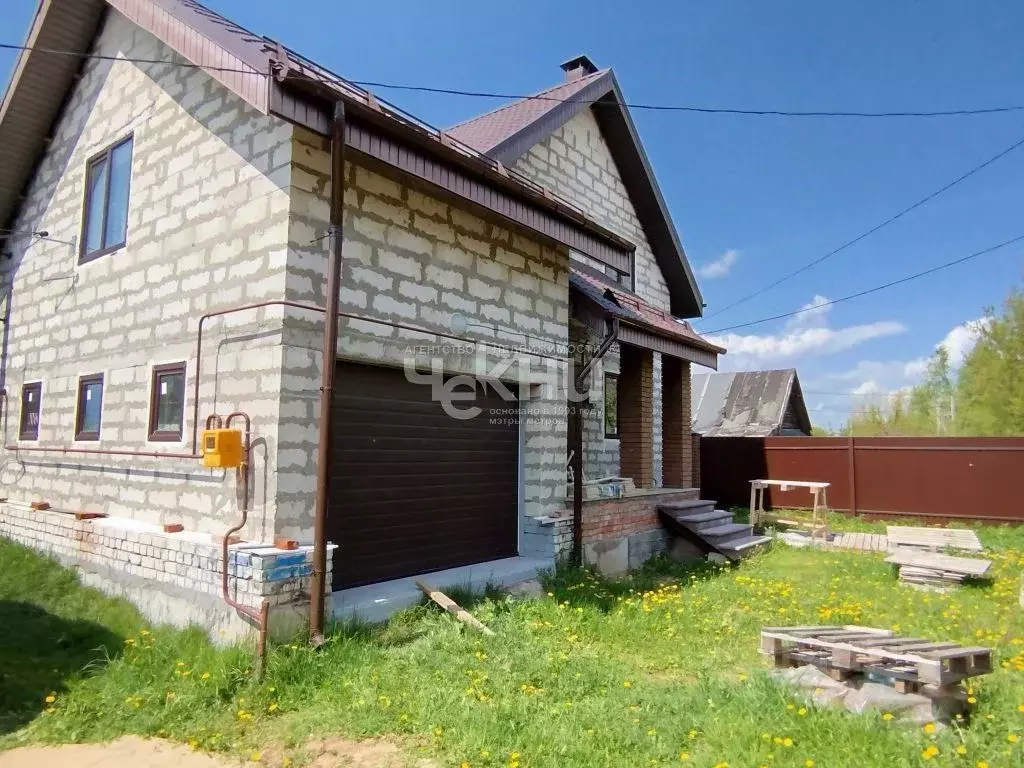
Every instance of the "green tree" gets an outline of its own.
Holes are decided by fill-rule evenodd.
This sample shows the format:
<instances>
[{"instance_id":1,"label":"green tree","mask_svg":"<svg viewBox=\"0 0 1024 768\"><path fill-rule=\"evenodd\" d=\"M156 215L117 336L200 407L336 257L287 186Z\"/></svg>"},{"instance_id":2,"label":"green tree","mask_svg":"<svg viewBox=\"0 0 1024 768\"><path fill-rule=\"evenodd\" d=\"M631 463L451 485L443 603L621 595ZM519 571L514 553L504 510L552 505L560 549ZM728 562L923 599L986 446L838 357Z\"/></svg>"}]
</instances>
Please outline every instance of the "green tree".
<instances>
[{"instance_id":1,"label":"green tree","mask_svg":"<svg viewBox=\"0 0 1024 768\"><path fill-rule=\"evenodd\" d=\"M998 314L990 308L981 324L979 340L967 356L959 374L956 387L957 429L959 434L1003 436L1024 434L1024 292L1015 288Z\"/></svg>"}]
</instances>

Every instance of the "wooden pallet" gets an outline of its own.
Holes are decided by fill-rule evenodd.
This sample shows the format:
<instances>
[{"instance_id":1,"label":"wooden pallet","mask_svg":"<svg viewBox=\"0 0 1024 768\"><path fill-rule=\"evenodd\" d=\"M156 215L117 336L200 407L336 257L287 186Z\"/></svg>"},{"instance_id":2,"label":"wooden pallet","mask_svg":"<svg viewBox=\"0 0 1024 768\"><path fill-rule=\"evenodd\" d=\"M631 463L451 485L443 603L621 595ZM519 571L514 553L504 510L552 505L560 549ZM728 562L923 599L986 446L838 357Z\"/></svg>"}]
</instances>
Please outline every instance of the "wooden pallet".
<instances>
[{"instance_id":1,"label":"wooden pallet","mask_svg":"<svg viewBox=\"0 0 1024 768\"><path fill-rule=\"evenodd\" d=\"M977 552L981 552L983 547L977 535L973 530L963 529L911 527L897 526L887 526L887 535L890 548L903 547L913 547L923 550L937 552L948 548L958 550Z\"/></svg>"},{"instance_id":2,"label":"wooden pallet","mask_svg":"<svg viewBox=\"0 0 1024 768\"><path fill-rule=\"evenodd\" d=\"M847 625L843 626L813 626L767 627L761 631L761 653L774 657L776 667L787 667L811 664L822 668L835 679L844 679L859 673L875 673L893 679L900 690L912 690L923 684L946 686L992 671L991 649L983 647L966 647L950 642L935 642L927 639L899 636L887 630Z\"/></svg>"}]
</instances>

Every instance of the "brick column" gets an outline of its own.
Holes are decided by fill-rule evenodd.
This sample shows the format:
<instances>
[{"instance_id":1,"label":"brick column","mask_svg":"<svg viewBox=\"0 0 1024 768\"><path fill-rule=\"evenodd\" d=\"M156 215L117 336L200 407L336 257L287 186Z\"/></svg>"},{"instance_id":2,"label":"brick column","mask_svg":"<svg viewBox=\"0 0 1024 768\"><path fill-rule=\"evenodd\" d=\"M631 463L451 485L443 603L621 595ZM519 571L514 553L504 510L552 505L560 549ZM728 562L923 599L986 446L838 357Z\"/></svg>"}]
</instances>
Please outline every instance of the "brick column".
<instances>
[{"instance_id":1,"label":"brick column","mask_svg":"<svg viewBox=\"0 0 1024 768\"><path fill-rule=\"evenodd\" d=\"M621 351L618 390L618 417L620 441L620 475L633 478L637 487L646 488L652 487L654 479L653 401L654 385L653 352L622 344Z\"/></svg>"},{"instance_id":2,"label":"brick column","mask_svg":"<svg viewBox=\"0 0 1024 768\"><path fill-rule=\"evenodd\" d=\"M662 415L664 483L666 487L689 488L694 486L692 460L691 395L690 363L664 354L662 364Z\"/></svg>"}]
</instances>

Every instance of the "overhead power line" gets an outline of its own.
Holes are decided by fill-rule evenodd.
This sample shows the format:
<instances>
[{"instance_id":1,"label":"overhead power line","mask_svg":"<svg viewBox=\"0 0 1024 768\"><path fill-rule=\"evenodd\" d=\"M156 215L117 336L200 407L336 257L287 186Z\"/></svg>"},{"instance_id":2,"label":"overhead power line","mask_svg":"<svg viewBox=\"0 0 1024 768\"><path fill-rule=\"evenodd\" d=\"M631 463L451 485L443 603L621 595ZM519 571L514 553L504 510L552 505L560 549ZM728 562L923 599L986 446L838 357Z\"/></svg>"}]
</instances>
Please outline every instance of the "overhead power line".
<instances>
[{"instance_id":1,"label":"overhead power line","mask_svg":"<svg viewBox=\"0 0 1024 768\"><path fill-rule=\"evenodd\" d=\"M163 59L151 59L127 57L61 50L4 43L0 43L0 49L27 51L78 58L155 65L168 65L191 69L201 69L213 71L263 75L267 77L267 73L257 71L251 68L236 68L194 64L190 62L174 61Z\"/></svg>"},{"instance_id":2,"label":"overhead power line","mask_svg":"<svg viewBox=\"0 0 1024 768\"><path fill-rule=\"evenodd\" d=\"M726 306L704 317L705 321L723 313L760 295L835 256L934 199L1024 145L1023 138L936 190L838 247L798 268L769 284L748 294Z\"/></svg>"},{"instance_id":3,"label":"overhead power line","mask_svg":"<svg viewBox=\"0 0 1024 768\"><path fill-rule=\"evenodd\" d=\"M1010 105L982 108L914 111L792 110L770 109L722 108L683 104L623 103L625 107L636 110L746 116L816 118L924 118L991 115L1024 111L1024 105ZM368 88L421 92L469 97L514 100L527 100L590 105L600 103L601 99L585 99L563 98L542 94L520 94L373 81L345 80L349 83ZM162 64L214 71L269 75L250 68L219 67L172 61L113 56L3 43L0 43L0 49L36 52L82 58L122 61L141 64Z\"/></svg>"},{"instance_id":4,"label":"overhead power line","mask_svg":"<svg viewBox=\"0 0 1024 768\"><path fill-rule=\"evenodd\" d=\"M713 330L701 331L703 335L711 335L753 326L772 321L791 317L848 301L867 295L929 275L995 251L1024 240L1024 233L1018 236L973 253L914 274L842 297L792 311Z\"/></svg>"}]
</instances>

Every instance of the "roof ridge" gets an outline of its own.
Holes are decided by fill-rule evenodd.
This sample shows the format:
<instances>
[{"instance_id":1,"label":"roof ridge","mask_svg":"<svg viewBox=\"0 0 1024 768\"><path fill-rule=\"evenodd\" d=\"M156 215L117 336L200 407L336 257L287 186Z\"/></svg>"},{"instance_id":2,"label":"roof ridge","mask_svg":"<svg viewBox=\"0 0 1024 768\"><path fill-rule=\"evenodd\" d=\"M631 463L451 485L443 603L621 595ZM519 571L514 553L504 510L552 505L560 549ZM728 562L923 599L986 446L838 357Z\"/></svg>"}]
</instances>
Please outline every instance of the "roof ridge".
<instances>
[{"instance_id":1,"label":"roof ridge","mask_svg":"<svg viewBox=\"0 0 1024 768\"><path fill-rule=\"evenodd\" d=\"M445 128L445 132L449 132L484 118L489 117L529 101L535 100L557 89L572 85L578 85L583 81L592 80L604 75L611 71L610 66L574 80L558 83L535 93L524 96L514 98L492 109ZM560 102L556 100L551 100L552 108Z\"/></svg>"}]
</instances>

